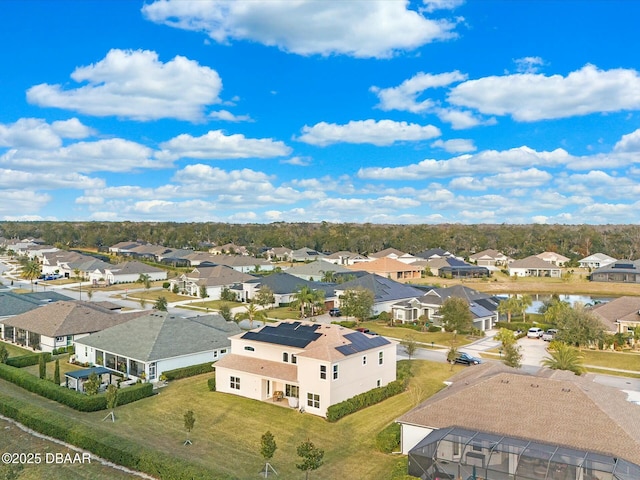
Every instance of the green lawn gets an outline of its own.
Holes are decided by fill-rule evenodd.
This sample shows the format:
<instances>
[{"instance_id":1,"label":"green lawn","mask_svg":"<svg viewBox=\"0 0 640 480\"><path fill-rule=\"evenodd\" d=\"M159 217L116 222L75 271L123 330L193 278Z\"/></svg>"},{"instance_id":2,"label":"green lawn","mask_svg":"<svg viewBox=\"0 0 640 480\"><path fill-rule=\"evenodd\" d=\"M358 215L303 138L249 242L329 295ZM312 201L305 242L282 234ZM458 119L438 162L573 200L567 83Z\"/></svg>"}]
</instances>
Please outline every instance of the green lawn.
<instances>
[{"instance_id":1,"label":"green lawn","mask_svg":"<svg viewBox=\"0 0 640 480\"><path fill-rule=\"evenodd\" d=\"M587 365L636 371L640 374L640 353L622 352L602 351L584 350L580 352L584 357L583 363Z\"/></svg>"},{"instance_id":2,"label":"green lawn","mask_svg":"<svg viewBox=\"0 0 640 480\"><path fill-rule=\"evenodd\" d=\"M197 300L193 299L195 300L189 304L181 305L180 308L190 309L190 307L194 307L193 309L197 310L208 309L212 311L219 311L224 304L227 304L231 308L237 307L243 304L240 302L233 302L221 300L206 300L208 301ZM185 300L189 299L191 297L181 297Z\"/></svg>"},{"instance_id":3,"label":"green lawn","mask_svg":"<svg viewBox=\"0 0 640 480\"><path fill-rule=\"evenodd\" d=\"M53 409L74 421L82 422L99 431L109 431L138 443L243 479L255 479L264 463L259 453L261 435L269 429L275 437L278 448L271 462L282 478L302 478L303 474L294 465L299 459L295 452L297 445L308 438L325 451L325 464L311 478L337 478L387 480L398 461L398 456L379 453L374 448L376 434L399 416L444 387L443 381L452 375L451 365L413 360L414 375L408 391L333 423L309 414L301 414L295 409L220 393L207 391L207 374L172 382L157 395L116 409L116 423L102 422L104 412L80 413L32 395L10 384L0 381L4 393ZM195 427L190 436L194 445L183 447L185 436L183 414L190 409L194 411L196 420ZM453 372L465 367L455 366Z\"/></svg>"},{"instance_id":4,"label":"green lawn","mask_svg":"<svg viewBox=\"0 0 640 480\"><path fill-rule=\"evenodd\" d=\"M61 381L64 382L64 377L65 373L71 371L86 368L81 366L68 363L69 354L65 354L63 355L57 356L51 361L46 364L46 374L47 378L53 378L54 373L55 369L55 358L59 359L60 373ZM24 367L22 370L26 371L36 376L39 376L39 365L37 364L32 366Z\"/></svg>"},{"instance_id":5,"label":"green lawn","mask_svg":"<svg viewBox=\"0 0 640 480\"><path fill-rule=\"evenodd\" d=\"M113 468L100 464L97 459L91 459L90 463L79 464L56 464L52 462L47 463L47 453L52 454L60 453L74 456L76 452L62 445L43 439L38 438L22 430L10 422L0 420L0 428L3 432L0 436L0 452L40 454L41 463L39 465L33 464L28 464L18 471L13 469L14 473L19 473L19 477L10 476L11 466L0 464L0 478L18 478L22 480L61 479L114 480L122 480L134 478L132 476Z\"/></svg>"},{"instance_id":6,"label":"green lawn","mask_svg":"<svg viewBox=\"0 0 640 480\"><path fill-rule=\"evenodd\" d=\"M20 356L29 354L34 353L34 351L29 349L22 348L18 346L9 343L3 342L1 344L5 346L8 352L10 358L11 357Z\"/></svg>"},{"instance_id":7,"label":"green lawn","mask_svg":"<svg viewBox=\"0 0 640 480\"><path fill-rule=\"evenodd\" d=\"M371 321L369 322L361 322L359 327L367 328L381 335L402 340L411 335L415 337L415 340L428 346L433 342L435 346L446 347L450 347L454 336L451 332L419 332L412 329L395 326L390 328L386 323ZM476 340L476 338L458 334L455 341L458 347L466 345Z\"/></svg>"}]
</instances>

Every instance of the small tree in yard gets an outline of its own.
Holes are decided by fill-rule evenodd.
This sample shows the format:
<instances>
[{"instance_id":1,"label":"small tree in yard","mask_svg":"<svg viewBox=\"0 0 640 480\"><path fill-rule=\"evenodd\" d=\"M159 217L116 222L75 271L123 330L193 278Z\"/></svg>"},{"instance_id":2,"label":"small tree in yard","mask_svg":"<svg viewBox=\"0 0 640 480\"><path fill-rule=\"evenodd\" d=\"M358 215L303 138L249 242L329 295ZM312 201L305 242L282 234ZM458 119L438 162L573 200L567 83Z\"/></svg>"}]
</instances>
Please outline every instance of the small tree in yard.
<instances>
[{"instance_id":1,"label":"small tree in yard","mask_svg":"<svg viewBox=\"0 0 640 480\"><path fill-rule=\"evenodd\" d=\"M447 360L451 365L451 370L453 370L453 366L455 363L455 361L458 356L458 351L457 347L454 346L456 345L451 345L451 346L447 353Z\"/></svg>"},{"instance_id":2,"label":"small tree in yard","mask_svg":"<svg viewBox=\"0 0 640 480\"><path fill-rule=\"evenodd\" d=\"M87 395L96 395L98 392L100 387L101 381L97 374L94 371L85 382L84 385L84 390Z\"/></svg>"},{"instance_id":3,"label":"small tree in yard","mask_svg":"<svg viewBox=\"0 0 640 480\"><path fill-rule=\"evenodd\" d=\"M296 465L297 468L305 472L305 479L308 480L310 471L318 469L323 463L324 451L318 448L308 439L297 447L297 455L302 458L302 462Z\"/></svg>"},{"instance_id":4,"label":"small tree in yard","mask_svg":"<svg viewBox=\"0 0 640 480\"><path fill-rule=\"evenodd\" d=\"M501 328L494 338L502 343L502 347L504 354L503 360L506 365L515 368L520 368L521 366L522 356L513 331L503 328Z\"/></svg>"},{"instance_id":5,"label":"small tree in yard","mask_svg":"<svg viewBox=\"0 0 640 480\"><path fill-rule=\"evenodd\" d=\"M189 437L195 423L195 418L194 413L192 410L188 410L184 415L184 425L185 429L187 432L187 438L184 443L184 445L191 445L192 443Z\"/></svg>"},{"instance_id":6,"label":"small tree in yard","mask_svg":"<svg viewBox=\"0 0 640 480\"><path fill-rule=\"evenodd\" d=\"M0 344L0 363L6 363L9 356L8 350L4 344Z\"/></svg>"},{"instance_id":7,"label":"small tree in yard","mask_svg":"<svg viewBox=\"0 0 640 480\"><path fill-rule=\"evenodd\" d=\"M41 379L45 379L46 377L46 364L44 355L41 354L39 358L39 378Z\"/></svg>"},{"instance_id":8,"label":"small tree in yard","mask_svg":"<svg viewBox=\"0 0 640 480\"><path fill-rule=\"evenodd\" d=\"M401 342L405 352L408 356L410 361L416 352L418 348L418 344L416 339L414 335L410 334Z\"/></svg>"},{"instance_id":9,"label":"small tree in yard","mask_svg":"<svg viewBox=\"0 0 640 480\"><path fill-rule=\"evenodd\" d=\"M269 461L275 453L277 446L273 435L269 430L262 435L261 440L261 448L260 452L265 460L265 466L264 475L266 479L268 477L269 467L274 473L278 474L277 473L274 468L270 465Z\"/></svg>"},{"instance_id":10,"label":"small tree in yard","mask_svg":"<svg viewBox=\"0 0 640 480\"><path fill-rule=\"evenodd\" d=\"M207 290L207 286L205 285L200 285L199 290L199 294L200 298L204 299L208 297L209 297Z\"/></svg>"},{"instance_id":11,"label":"small tree in yard","mask_svg":"<svg viewBox=\"0 0 640 480\"><path fill-rule=\"evenodd\" d=\"M456 331L459 333L469 333L473 327L473 318L467 301L461 298L455 297L449 297L444 302L439 312L442 317L442 323L446 331Z\"/></svg>"},{"instance_id":12,"label":"small tree in yard","mask_svg":"<svg viewBox=\"0 0 640 480\"><path fill-rule=\"evenodd\" d=\"M53 381L56 385L61 385L60 368L59 359L56 359L55 362Z\"/></svg>"},{"instance_id":13,"label":"small tree in yard","mask_svg":"<svg viewBox=\"0 0 640 480\"><path fill-rule=\"evenodd\" d=\"M116 385L111 384L107 387L106 394L106 398L107 408L110 409L110 413L103 419L104 422L107 418L111 418L113 423L115 420L114 410L117 405L119 391Z\"/></svg>"},{"instance_id":14,"label":"small tree in yard","mask_svg":"<svg viewBox=\"0 0 640 480\"><path fill-rule=\"evenodd\" d=\"M227 303L223 303L220 307L219 314L227 321L232 321L233 319L233 315L230 307Z\"/></svg>"},{"instance_id":15,"label":"small tree in yard","mask_svg":"<svg viewBox=\"0 0 640 480\"><path fill-rule=\"evenodd\" d=\"M161 311L167 311L168 305L167 299L163 296L159 296L154 305L154 309Z\"/></svg>"}]
</instances>

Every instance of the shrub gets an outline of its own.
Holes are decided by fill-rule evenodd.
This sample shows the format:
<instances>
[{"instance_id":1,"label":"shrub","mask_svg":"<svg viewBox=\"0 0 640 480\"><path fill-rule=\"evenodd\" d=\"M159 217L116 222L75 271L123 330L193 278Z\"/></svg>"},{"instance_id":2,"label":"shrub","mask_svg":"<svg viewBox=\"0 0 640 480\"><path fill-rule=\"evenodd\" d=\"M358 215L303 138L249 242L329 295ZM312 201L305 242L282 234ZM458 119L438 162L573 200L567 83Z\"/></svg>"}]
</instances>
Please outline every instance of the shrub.
<instances>
[{"instance_id":1,"label":"shrub","mask_svg":"<svg viewBox=\"0 0 640 480\"><path fill-rule=\"evenodd\" d=\"M355 321L333 321L332 324L336 324L346 328L348 328L352 329L356 327L357 322Z\"/></svg>"},{"instance_id":2,"label":"shrub","mask_svg":"<svg viewBox=\"0 0 640 480\"><path fill-rule=\"evenodd\" d=\"M170 282L163 282L162 287L164 289L169 289L170 285Z\"/></svg>"},{"instance_id":3,"label":"shrub","mask_svg":"<svg viewBox=\"0 0 640 480\"><path fill-rule=\"evenodd\" d=\"M49 362L51 359L51 353L47 352L42 353L36 353L23 355L15 357L8 357L6 364L17 368L21 368L25 367L39 364L40 360L40 356L43 356L45 362Z\"/></svg>"},{"instance_id":4,"label":"shrub","mask_svg":"<svg viewBox=\"0 0 640 480\"><path fill-rule=\"evenodd\" d=\"M191 464L184 460L170 456L165 453L152 450L142 447L130 440L102 431L97 431L86 425L81 424L50 410L24 403L10 397L0 394L0 414L7 416L38 432L75 445L80 448L85 449L100 457L119 465L149 474L156 478L171 480L203 480L213 478L224 480L229 480L233 477L210 470L204 467Z\"/></svg>"},{"instance_id":5,"label":"shrub","mask_svg":"<svg viewBox=\"0 0 640 480\"><path fill-rule=\"evenodd\" d=\"M106 409L106 398L104 393L90 396L58 385L45 379L41 379L29 373L7 365L0 365L0 377L24 389L41 396L65 405L79 411L88 412ZM119 396L119 404L123 405L153 395L153 386L150 384L142 384L129 387L122 390Z\"/></svg>"},{"instance_id":6,"label":"shrub","mask_svg":"<svg viewBox=\"0 0 640 480\"><path fill-rule=\"evenodd\" d=\"M383 453L391 453L398 450L400 445L400 439L401 429L399 424L394 422L390 424L377 434L376 439L376 448Z\"/></svg>"},{"instance_id":7,"label":"shrub","mask_svg":"<svg viewBox=\"0 0 640 480\"><path fill-rule=\"evenodd\" d=\"M428 332L439 332L443 329L439 326L433 325L431 325L427 328Z\"/></svg>"},{"instance_id":8,"label":"shrub","mask_svg":"<svg viewBox=\"0 0 640 480\"><path fill-rule=\"evenodd\" d=\"M216 377L214 376L210 378L207 381L209 391L213 391L212 392L216 391Z\"/></svg>"},{"instance_id":9,"label":"shrub","mask_svg":"<svg viewBox=\"0 0 640 480\"><path fill-rule=\"evenodd\" d=\"M163 372L167 380L175 380L189 377L201 374L213 372L212 362L206 362L206 363L185 367L167 371Z\"/></svg>"},{"instance_id":10,"label":"shrub","mask_svg":"<svg viewBox=\"0 0 640 480\"><path fill-rule=\"evenodd\" d=\"M405 390L406 383L402 380L396 380L383 387L378 387L331 406L327 410L327 421L334 422L345 416L372 405L380 402L392 396L399 394Z\"/></svg>"}]
</instances>

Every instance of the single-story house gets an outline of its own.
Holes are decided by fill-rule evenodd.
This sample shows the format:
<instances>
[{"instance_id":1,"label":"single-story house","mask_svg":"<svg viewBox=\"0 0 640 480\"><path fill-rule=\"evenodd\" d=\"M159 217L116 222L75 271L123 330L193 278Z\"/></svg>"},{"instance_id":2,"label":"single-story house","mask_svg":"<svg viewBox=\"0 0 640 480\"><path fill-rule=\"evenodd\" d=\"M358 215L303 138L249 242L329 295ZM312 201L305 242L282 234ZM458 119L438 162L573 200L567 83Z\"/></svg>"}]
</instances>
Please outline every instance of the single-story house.
<instances>
[{"instance_id":1,"label":"single-story house","mask_svg":"<svg viewBox=\"0 0 640 480\"><path fill-rule=\"evenodd\" d=\"M628 401L628 395L620 390L594 382L592 376L581 377L567 371L543 369L533 374L510 368L498 363L488 362L465 370L450 379L445 388L397 420L401 427L401 452L408 455L408 473L424 480L471 478L498 479L577 480L597 479L632 480L640 478L640 406ZM472 406L485 406L481 414Z\"/></svg>"},{"instance_id":2,"label":"single-story house","mask_svg":"<svg viewBox=\"0 0 640 480\"><path fill-rule=\"evenodd\" d=\"M90 302L76 301L57 301L9 318L1 320L2 328L2 340L8 341L32 348L48 352L58 348L74 345L78 340L91 334L116 325L127 322L144 314L144 312L134 312L118 313Z\"/></svg>"},{"instance_id":3,"label":"single-story house","mask_svg":"<svg viewBox=\"0 0 640 480\"><path fill-rule=\"evenodd\" d=\"M52 290L19 294L7 289L8 290L0 290L0 338L4 338L4 326L2 320L31 311L53 302L62 301L71 301L71 298Z\"/></svg>"},{"instance_id":4,"label":"single-story house","mask_svg":"<svg viewBox=\"0 0 640 480\"><path fill-rule=\"evenodd\" d=\"M296 264L290 267L284 268L284 271L289 274L305 280L319 282L326 281L331 282L335 280L325 277L332 277L332 274L345 273L351 273L351 270L341 265L328 262L323 259L307 263Z\"/></svg>"},{"instance_id":5,"label":"single-story house","mask_svg":"<svg viewBox=\"0 0 640 480\"><path fill-rule=\"evenodd\" d=\"M141 275L147 275L151 281L159 281L167 279L167 271L138 261L130 261L113 265L109 264L101 268L95 270L89 274L89 280L95 284L105 282L109 284L132 283L137 282Z\"/></svg>"},{"instance_id":6,"label":"single-story house","mask_svg":"<svg viewBox=\"0 0 640 480\"><path fill-rule=\"evenodd\" d=\"M355 279L334 286L336 299L334 306L340 307L340 298L344 295L347 290L361 288L371 291L374 295L373 315L377 315L384 311L391 312L393 304L400 301L422 296L426 291L413 286L397 282L389 278L374 274L364 274Z\"/></svg>"},{"instance_id":7,"label":"single-story house","mask_svg":"<svg viewBox=\"0 0 640 480\"><path fill-rule=\"evenodd\" d=\"M188 318L179 317L165 312L153 311L128 322L104 330L79 340L76 345L76 357L79 362L102 366L112 371L117 371L134 378L145 378L151 381L157 381L164 371L215 361L228 353L231 344L229 337L235 335L241 331L237 324L227 321L218 314L205 315Z\"/></svg>"},{"instance_id":8,"label":"single-story house","mask_svg":"<svg viewBox=\"0 0 640 480\"><path fill-rule=\"evenodd\" d=\"M640 327L640 297L630 296L623 296L605 303L600 303L590 307L590 311L596 315L611 333L625 333L634 332L636 328Z\"/></svg>"},{"instance_id":9,"label":"single-story house","mask_svg":"<svg viewBox=\"0 0 640 480\"><path fill-rule=\"evenodd\" d=\"M216 255L226 254L233 255L249 255L249 253L246 246L240 246L233 243L228 243L226 244L209 248L209 253Z\"/></svg>"},{"instance_id":10,"label":"single-story house","mask_svg":"<svg viewBox=\"0 0 640 480\"><path fill-rule=\"evenodd\" d=\"M365 271L369 273L386 277L393 280L408 280L421 278L422 268L404 263L398 260L388 257L382 257L368 262L364 262L349 266L346 267L353 270Z\"/></svg>"},{"instance_id":11,"label":"single-story house","mask_svg":"<svg viewBox=\"0 0 640 480\"><path fill-rule=\"evenodd\" d=\"M205 286L207 290L207 294L211 299L216 300L220 299L221 292L225 287L230 288L235 284L254 279L257 277L244 273L242 273L230 267L222 265L215 266L197 266L192 272L183 274L179 277L170 280L170 289L173 290L177 286L179 293L199 297L201 287Z\"/></svg>"},{"instance_id":12,"label":"single-story house","mask_svg":"<svg viewBox=\"0 0 640 480\"><path fill-rule=\"evenodd\" d=\"M497 310L500 301L497 297L485 294L464 286L459 285L445 288L435 288L422 296L396 303L392 307L392 315L394 320L403 323L415 323L422 316L433 325L442 326L442 319L439 310L447 299L452 297L464 299L468 303L470 311L473 317L473 326L483 332L493 328L499 317Z\"/></svg>"},{"instance_id":13,"label":"single-story house","mask_svg":"<svg viewBox=\"0 0 640 480\"><path fill-rule=\"evenodd\" d=\"M571 260L567 257L562 255L555 252L544 252L536 255L534 255L544 261L559 267L566 266L564 265Z\"/></svg>"},{"instance_id":14,"label":"single-story house","mask_svg":"<svg viewBox=\"0 0 640 480\"><path fill-rule=\"evenodd\" d=\"M640 283L640 261L623 260L619 260L604 267L601 267L593 271L590 276L591 281L602 282L636 283Z\"/></svg>"},{"instance_id":15,"label":"single-story house","mask_svg":"<svg viewBox=\"0 0 640 480\"><path fill-rule=\"evenodd\" d=\"M324 257L324 254L310 248L304 247L299 249L291 251L288 256L286 260L293 262L303 262L314 261Z\"/></svg>"},{"instance_id":16,"label":"single-story house","mask_svg":"<svg viewBox=\"0 0 640 480\"><path fill-rule=\"evenodd\" d=\"M360 254L352 252L346 251L339 251L327 255L322 259L325 261L340 265L352 265L361 262L370 261L370 258Z\"/></svg>"},{"instance_id":17,"label":"single-story house","mask_svg":"<svg viewBox=\"0 0 640 480\"><path fill-rule=\"evenodd\" d=\"M488 249L478 252L469 256L469 260L473 262L478 266L493 267L501 267L506 266L510 263L514 261L512 258L496 250L492 249Z\"/></svg>"},{"instance_id":18,"label":"single-story house","mask_svg":"<svg viewBox=\"0 0 640 480\"><path fill-rule=\"evenodd\" d=\"M583 258L579 262L579 267L584 268L596 269L598 268L607 266L617 261L616 259L607 255L603 253L596 253Z\"/></svg>"},{"instance_id":19,"label":"single-story house","mask_svg":"<svg viewBox=\"0 0 640 480\"><path fill-rule=\"evenodd\" d=\"M509 276L518 276L522 277L526 276L539 277L544 277L561 278L562 269L548 262L543 260L537 256L533 255L520 260L516 260L508 265Z\"/></svg>"},{"instance_id":20,"label":"single-story house","mask_svg":"<svg viewBox=\"0 0 640 480\"><path fill-rule=\"evenodd\" d=\"M428 260L455 256L450 252L441 248L432 248L430 249L426 249L414 254L414 256L420 259Z\"/></svg>"},{"instance_id":21,"label":"single-story house","mask_svg":"<svg viewBox=\"0 0 640 480\"><path fill-rule=\"evenodd\" d=\"M369 254L369 259L374 260L384 258L388 258L400 261L400 262L409 264L419 259L408 253L403 252L394 248L388 248L381 251Z\"/></svg>"},{"instance_id":22,"label":"single-story house","mask_svg":"<svg viewBox=\"0 0 640 480\"><path fill-rule=\"evenodd\" d=\"M374 336L332 324L319 324L295 321L271 324L231 337L231 353L215 363L217 391L262 401L286 400L289 406L298 408L302 411L325 417L330 406L378 387L382 387L396 379L396 343L381 336Z\"/></svg>"},{"instance_id":23,"label":"single-story house","mask_svg":"<svg viewBox=\"0 0 640 480\"><path fill-rule=\"evenodd\" d=\"M256 294L262 286L266 286L273 292L275 300L274 304L282 306L290 304L295 301L295 297L302 287L308 287L313 290L323 290L325 293L325 301L334 297L334 285L309 281L284 272L281 273L274 273L266 276L245 281L242 284L242 301L250 301L254 299Z\"/></svg>"}]
</instances>

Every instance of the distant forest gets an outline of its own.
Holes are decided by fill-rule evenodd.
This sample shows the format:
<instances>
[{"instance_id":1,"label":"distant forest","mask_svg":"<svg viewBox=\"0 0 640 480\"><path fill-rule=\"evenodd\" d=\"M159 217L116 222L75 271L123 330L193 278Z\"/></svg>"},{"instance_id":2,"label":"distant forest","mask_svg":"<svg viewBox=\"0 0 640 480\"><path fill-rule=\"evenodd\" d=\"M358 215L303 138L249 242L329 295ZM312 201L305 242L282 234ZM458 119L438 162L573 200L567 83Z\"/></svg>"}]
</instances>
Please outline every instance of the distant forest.
<instances>
[{"instance_id":1,"label":"distant forest","mask_svg":"<svg viewBox=\"0 0 640 480\"><path fill-rule=\"evenodd\" d=\"M410 253L416 253L429 248L442 248L464 257L489 248L500 251L516 259L547 251L554 251L573 259L579 259L594 253L604 253L618 259L637 259L640 255L640 225L513 225L507 224L493 225L431 224L409 225L334 223L289 223L281 222L265 224L190 223L162 222L43 222L0 222L0 236L11 239L37 238L60 248L95 247L103 249L122 241L141 241L176 248L206 250L208 246L232 243L248 247L253 254L259 255L264 248L284 246L294 249L307 247L323 252L346 250L363 254L373 253L389 247Z\"/></svg>"}]
</instances>

